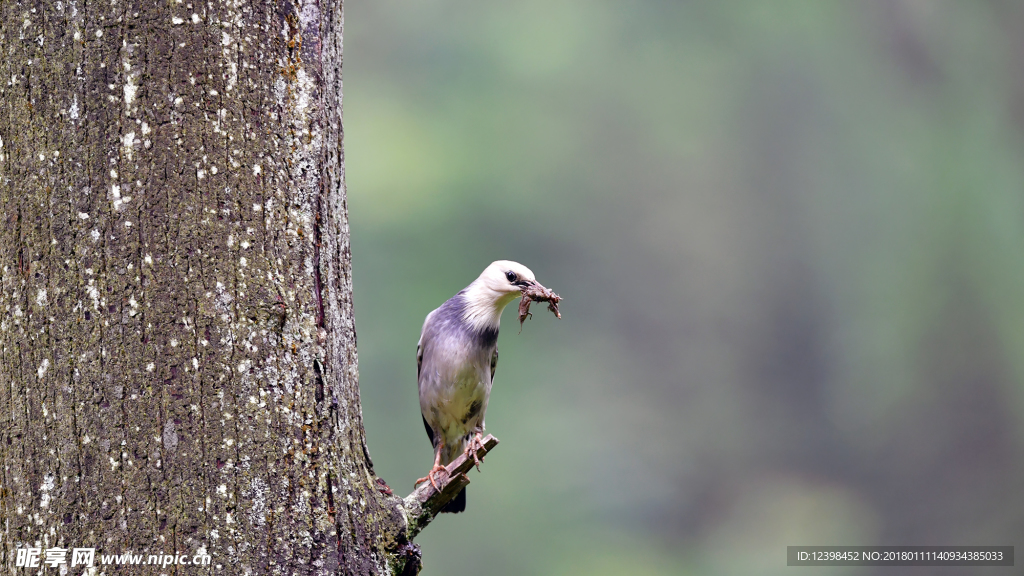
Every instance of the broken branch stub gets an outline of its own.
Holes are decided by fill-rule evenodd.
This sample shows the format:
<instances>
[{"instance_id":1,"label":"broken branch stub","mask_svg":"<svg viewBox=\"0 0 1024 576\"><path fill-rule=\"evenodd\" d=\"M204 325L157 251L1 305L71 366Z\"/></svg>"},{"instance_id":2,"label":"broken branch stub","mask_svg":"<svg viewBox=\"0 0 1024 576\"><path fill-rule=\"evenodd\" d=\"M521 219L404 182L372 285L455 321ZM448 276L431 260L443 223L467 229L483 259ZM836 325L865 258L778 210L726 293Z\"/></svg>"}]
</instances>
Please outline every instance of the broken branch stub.
<instances>
[{"instance_id":1,"label":"broken branch stub","mask_svg":"<svg viewBox=\"0 0 1024 576\"><path fill-rule=\"evenodd\" d=\"M458 456L452 463L445 467L446 472L438 483L438 490L428 481L423 482L408 496L404 499L404 506L408 523L407 537L410 541L422 530L445 505L457 496L462 489L470 483L466 474L473 466L475 462L472 454L467 451ZM487 435L476 453L477 457L482 461L485 455L500 442L492 435Z\"/></svg>"}]
</instances>

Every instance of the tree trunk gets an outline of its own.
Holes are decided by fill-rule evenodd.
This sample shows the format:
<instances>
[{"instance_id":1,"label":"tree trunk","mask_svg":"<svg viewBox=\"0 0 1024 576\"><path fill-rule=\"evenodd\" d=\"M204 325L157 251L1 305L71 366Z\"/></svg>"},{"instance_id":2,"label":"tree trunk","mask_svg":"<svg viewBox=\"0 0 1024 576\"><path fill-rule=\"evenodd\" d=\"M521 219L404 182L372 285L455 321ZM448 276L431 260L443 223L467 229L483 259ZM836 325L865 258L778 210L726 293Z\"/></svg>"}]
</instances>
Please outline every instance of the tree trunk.
<instances>
[{"instance_id":1,"label":"tree trunk","mask_svg":"<svg viewBox=\"0 0 1024 576\"><path fill-rule=\"evenodd\" d=\"M377 481L366 449L359 402L341 123L342 2L137 1L0 0L0 195L5 223L0 232L0 344L0 532L0 564L14 573L20 548L63 549L96 548L95 566L105 554L171 554L212 556L210 567L146 569L145 573L306 574L381 574L401 571L405 520L401 501ZM81 574L67 552L67 569Z\"/></svg>"}]
</instances>

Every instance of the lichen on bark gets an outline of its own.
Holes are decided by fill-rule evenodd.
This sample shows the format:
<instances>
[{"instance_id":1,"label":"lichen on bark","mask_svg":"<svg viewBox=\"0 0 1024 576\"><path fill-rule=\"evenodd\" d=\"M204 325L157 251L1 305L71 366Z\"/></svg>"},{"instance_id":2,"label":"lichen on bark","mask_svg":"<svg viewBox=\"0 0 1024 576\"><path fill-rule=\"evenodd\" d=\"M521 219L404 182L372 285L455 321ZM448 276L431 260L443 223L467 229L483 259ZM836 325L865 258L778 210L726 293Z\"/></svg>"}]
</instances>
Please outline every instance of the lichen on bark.
<instances>
[{"instance_id":1,"label":"lichen on bark","mask_svg":"<svg viewBox=\"0 0 1024 576\"><path fill-rule=\"evenodd\" d=\"M379 489L365 445L359 402L341 124L342 2L251 3L234 0L152 3L117 0L102 2L0 2L0 199L6 224L0 231L0 534L0 564L13 571L16 547L95 547L98 553L210 554L210 574L383 574L401 569L404 522L398 498Z\"/></svg>"}]
</instances>

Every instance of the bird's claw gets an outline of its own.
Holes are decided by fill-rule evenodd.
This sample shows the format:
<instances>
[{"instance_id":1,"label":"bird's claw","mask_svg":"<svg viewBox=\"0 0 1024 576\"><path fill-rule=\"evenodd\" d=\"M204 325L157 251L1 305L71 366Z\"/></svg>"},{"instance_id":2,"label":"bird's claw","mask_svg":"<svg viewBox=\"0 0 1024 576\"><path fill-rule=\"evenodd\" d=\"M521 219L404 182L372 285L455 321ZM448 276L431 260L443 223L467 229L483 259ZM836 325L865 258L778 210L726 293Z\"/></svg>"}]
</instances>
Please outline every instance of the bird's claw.
<instances>
[{"instance_id":1,"label":"bird's claw","mask_svg":"<svg viewBox=\"0 0 1024 576\"><path fill-rule=\"evenodd\" d=\"M428 473L426 477L417 479L414 486L417 486L423 482L429 480L434 489L440 491L437 481L435 479L435 475L442 472L447 473L447 469L439 464L435 464Z\"/></svg>"},{"instance_id":2,"label":"bird's claw","mask_svg":"<svg viewBox=\"0 0 1024 576\"><path fill-rule=\"evenodd\" d=\"M472 457L479 473L480 469L480 463L484 461L484 459L478 456L478 451L484 448L482 436L480 433L477 433L470 438L467 448L467 451Z\"/></svg>"}]
</instances>

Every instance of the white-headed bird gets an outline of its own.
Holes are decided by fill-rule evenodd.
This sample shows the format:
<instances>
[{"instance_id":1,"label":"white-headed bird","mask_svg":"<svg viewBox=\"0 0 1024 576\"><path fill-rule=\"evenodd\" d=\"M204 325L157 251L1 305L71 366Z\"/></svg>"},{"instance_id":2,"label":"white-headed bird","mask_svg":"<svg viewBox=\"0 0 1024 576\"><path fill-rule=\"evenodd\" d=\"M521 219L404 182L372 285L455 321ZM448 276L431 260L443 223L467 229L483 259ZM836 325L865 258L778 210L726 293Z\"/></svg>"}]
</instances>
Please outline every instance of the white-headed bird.
<instances>
[{"instance_id":1,"label":"white-headed bird","mask_svg":"<svg viewBox=\"0 0 1024 576\"><path fill-rule=\"evenodd\" d=\"M502 260L493 262L468 286L426 316L417 348L418 386L421 411L425 427L435 452L434 465L426 477L416 482L429 481L437 488L434 475L469 448L475 458L485 427L484 419L498 358L497 343L501 313L507 305L521 296L528 287L538 286L534 275L527 267L515 262ZM467 503L464 488L441 512L463 512Z\"/></svg>"}]
</instances>

